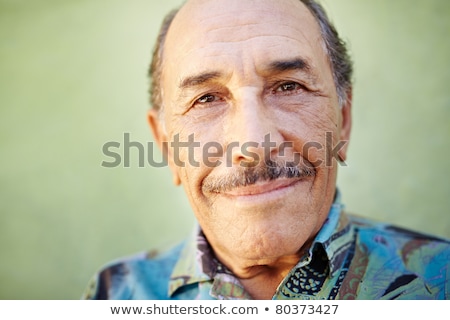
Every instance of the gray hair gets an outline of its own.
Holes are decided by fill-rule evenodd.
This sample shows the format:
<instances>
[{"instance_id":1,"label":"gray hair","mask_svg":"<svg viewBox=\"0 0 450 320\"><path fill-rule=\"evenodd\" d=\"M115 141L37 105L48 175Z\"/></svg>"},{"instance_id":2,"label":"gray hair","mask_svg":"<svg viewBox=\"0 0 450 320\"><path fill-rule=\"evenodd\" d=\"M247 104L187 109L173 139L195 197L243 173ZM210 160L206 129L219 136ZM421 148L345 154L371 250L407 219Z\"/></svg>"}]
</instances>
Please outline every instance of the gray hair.
<instances>
[{"instance_id":1,"label":"gray hair","mask_svg":"<svg viewBox=\"0 0 450 320\"><path fill-rule=\"evenodd\" d=\"M315 18L319 25L325 49L329 59L340 106L343 106L349 98L350 92L352 85L353 63L347 50L345 42L340 38L338 33L322 6L314 0L300 0L310 11ZM160 111L162 108L162 98L160 81L162 69L162 60L164 48L164 44L168 30L179 9L175 9L168 14L163 21L157 39L153 52L151 64L149 70L150 86L149 90L150 96L150 103L153 108Z\"/></svg>"}]
</instances>

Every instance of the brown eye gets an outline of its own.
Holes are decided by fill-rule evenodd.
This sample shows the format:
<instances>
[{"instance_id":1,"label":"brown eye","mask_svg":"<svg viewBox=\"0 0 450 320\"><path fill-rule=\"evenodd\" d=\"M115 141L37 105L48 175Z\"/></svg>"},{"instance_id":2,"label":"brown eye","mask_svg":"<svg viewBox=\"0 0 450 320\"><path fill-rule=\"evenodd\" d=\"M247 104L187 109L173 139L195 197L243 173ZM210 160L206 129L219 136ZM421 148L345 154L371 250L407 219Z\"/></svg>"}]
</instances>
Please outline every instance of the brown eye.
<instances>
[{"instance_id":1,"label":"brown eye","mask_svg":"<svg viewBox=\"0 0 450 320\"><path fill-rule=\"evenodd\" d=\"M202 104L214 102L216 100L216 96L210 94L206 94L208 95L205 95L196 100L196 102Z\"/></svg>"},{"instance_id":2,"label":"brown eye","mask_svg":"<svg viewBox=\"0 0 450 320\"><path fill-rule=\"evenodd\" d=\"M295 82L287 82L282 84L274 91L279 92L287 92L299 90L301 88L300 84L299 84Z\"/></svg>"}]
</instances>

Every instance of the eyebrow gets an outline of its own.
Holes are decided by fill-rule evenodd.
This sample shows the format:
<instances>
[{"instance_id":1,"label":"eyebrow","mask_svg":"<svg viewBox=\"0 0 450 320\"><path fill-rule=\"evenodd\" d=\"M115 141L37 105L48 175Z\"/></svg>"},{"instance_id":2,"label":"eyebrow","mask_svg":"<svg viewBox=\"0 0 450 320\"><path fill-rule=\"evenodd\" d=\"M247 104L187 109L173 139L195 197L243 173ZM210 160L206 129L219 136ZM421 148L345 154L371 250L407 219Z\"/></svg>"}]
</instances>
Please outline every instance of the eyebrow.
<instances>
[{"instance_id":1,"label":"eyebrow","mask_svg":"<svg viewBox=\"0 0 450 320\"><path fill-rule=\"evenodd\" d=\"M266 71L278 73L289 71L300 71L309 72L311 70L311 66L309 62L304 59L300 58L293 58L293 59L274 61L269 64ZM178 86L181 89L185 89L192 88L223 77L223 73L219 71L210 71L198 74L181 79Z\"/></svg>"},{"instance_id":2,"label":"eyebrow","mask_svg":"<svg viewBox=\"0 0 450 320\"><path fill-rule=\"evenodd\" d=\"M210 71L212 72L207 72L201 73L197 75L189 76L181 80L178 86L181 89L185 89L198 86L203 84L209 81L215 80L221 77L222 77L222 73L218 71Z\"/></svg>"},{"instance_id":3,"label":"eyebrow","mask_svg":"<svg viewBox=\"0 0 450 320\"><path fill-rule=\"evenodd\" d=\"M277 72L294 71L298 70L303 71L309 71L311 70L311 66L309 62L302 58L293 58L293 59L274 61L269 64L269 66L268 70L272 72Z\"/></svg>"}]
</instances>

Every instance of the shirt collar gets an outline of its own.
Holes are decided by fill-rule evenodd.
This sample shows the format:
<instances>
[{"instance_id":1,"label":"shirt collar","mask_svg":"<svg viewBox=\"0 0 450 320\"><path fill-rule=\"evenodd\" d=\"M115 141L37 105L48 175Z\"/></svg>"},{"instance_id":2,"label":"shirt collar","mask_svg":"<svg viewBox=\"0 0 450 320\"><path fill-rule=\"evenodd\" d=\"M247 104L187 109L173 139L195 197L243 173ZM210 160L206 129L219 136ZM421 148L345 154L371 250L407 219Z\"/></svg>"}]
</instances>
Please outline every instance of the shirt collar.
<instances>
[{"instance_id":1,"label":"shirt collar","mask_svg":"<svg viewBox=\"0 0 450 320\"><path fill-rule=\"evenodd\" d=\"M189 237L185 242L184 248L182 249L178 260L172 273L169 283L168 293L170 297L180 287L195 283L207 281L211 280L213 276L212 273L213 269L214 255L200 227L197 224Z\"/></svg>"},{"instance_id":2,"label":"shirt collar","mask_svg":"<svg viewBox=\"0 0 450 320\"><path fill-rule=\"evenodd\" d=\"M318 245L322 247L326 254L329 263L330 275L334 275L335 272L340 269L345 259L349 247L351 246L353 238L353 231L349 222L348 216L344 212L344 206L341 201L341 196L340 192L337 188L334 201L330 209L327 219L319 232L309 250L309 256L312 256L314 248Z\"/></svg>"}]
</instances>

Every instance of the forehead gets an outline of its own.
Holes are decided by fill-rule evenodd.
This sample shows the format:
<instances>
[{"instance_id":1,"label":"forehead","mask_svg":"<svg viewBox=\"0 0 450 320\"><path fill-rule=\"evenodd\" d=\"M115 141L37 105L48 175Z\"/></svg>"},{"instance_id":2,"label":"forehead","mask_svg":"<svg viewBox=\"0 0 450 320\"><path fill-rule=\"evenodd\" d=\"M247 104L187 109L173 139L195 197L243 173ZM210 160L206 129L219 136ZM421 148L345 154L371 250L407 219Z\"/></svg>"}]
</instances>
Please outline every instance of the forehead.
<instances>
[{"instance_id":1,"label":"forehead","mask_svg":"<svg viewBox=\"0 0 450 320\"><path fill-rule=\"evenodd\" d=\"M232 67L235 72L247 68L246 62L257 66L271 60L280 60L299 56L308 61L314 67L319 67L327 61L319 27L315 19L306 7L298 0L226 0L190 0L182 7L172 23L166 38L163 62L163 76L179 76L183 73L193 72L199 69Z\"/></svg>"}]
</instances>

